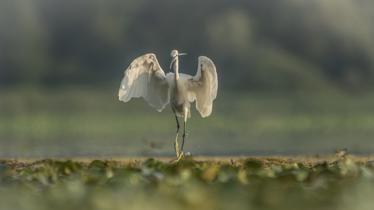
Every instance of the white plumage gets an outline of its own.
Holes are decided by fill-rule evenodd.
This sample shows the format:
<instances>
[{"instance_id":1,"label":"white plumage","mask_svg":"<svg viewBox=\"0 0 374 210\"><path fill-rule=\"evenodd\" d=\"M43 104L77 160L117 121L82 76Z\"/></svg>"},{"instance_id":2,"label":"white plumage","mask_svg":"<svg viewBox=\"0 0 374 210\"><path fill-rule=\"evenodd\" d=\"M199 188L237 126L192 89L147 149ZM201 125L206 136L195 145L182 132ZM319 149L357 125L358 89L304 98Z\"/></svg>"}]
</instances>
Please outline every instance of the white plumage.
<instances>
[{"instance_id":1,"label":"white plumage","mask_svg":"<svg viewBox=\"0 0 374 210\"><path fill-rule=\"evenodd\" d=\"M153 107L160 111L169 103L169 86L166 80L165 73L161 68L154 54L146 54L142 56L135 59L125 71L124 74L119 91L119 100L124 102L128 102L132 98L137 98L142 97Z\"/></svg>"},{"instance_id":2,"label":"white plumage","mask_svg":"<svg viewBox=\"0 0 374 210\"><path fill-rule=\"evenodd\" d=\"M170 72L166 74L160 66L155 54L151 53L146 54L135 59L124 72L124 76L122 80L118 95L120 101L127 102L132 98L136 98L143 97L152 107L161 112L169 102L176 117L177 127L177 135L175 143L175 149L179 160L183 155L183 147L184 143L187 117L190 117L190 104L196 101L196 108L202 117L208 117L212 112L213 102L217 95L218 83L216 68L212 60L205 56L199 56L197 72L195 76L179 73L179 56L184 55L176 50L171 51L172 62L170 66L174 68L174 73ZM179 148L178 144L179 122L177 117L184 117L184 130L181 148Z\"/></svg>"}]
</instances>

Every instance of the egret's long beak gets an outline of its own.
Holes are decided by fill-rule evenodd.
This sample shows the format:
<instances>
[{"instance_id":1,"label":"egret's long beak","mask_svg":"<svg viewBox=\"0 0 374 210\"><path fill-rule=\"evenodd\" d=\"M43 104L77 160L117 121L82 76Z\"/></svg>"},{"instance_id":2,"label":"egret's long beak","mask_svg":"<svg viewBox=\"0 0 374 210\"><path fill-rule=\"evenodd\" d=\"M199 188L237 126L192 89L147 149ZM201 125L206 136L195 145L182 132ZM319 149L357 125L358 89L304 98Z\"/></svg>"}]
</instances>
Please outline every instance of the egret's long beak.
<instances>
[{"instance_id":1,"label":"egret's long beak","mask_svg":"<svg viewBox=\"0 0 374 210\"><path fill-rule=\"evenodd\" d=\"M174 57L171 62L169 68L172 69L172 66L174 62L178 59L178 56L188 55L186 54L188 53L178 53L178 55Z\"/></svg>"}]
</instances>

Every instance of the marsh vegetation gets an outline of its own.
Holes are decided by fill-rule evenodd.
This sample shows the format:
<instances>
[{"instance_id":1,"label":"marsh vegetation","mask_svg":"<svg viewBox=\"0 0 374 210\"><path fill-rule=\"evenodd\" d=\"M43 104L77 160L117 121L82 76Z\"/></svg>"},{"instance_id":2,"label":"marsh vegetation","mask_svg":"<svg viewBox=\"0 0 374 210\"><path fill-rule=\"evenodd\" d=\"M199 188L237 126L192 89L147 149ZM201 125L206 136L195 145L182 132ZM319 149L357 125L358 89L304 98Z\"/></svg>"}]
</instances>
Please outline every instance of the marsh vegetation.
<instances>
[{"instance_id":1,"label":"marsh vegetation","mask_svg":"<svg viewBox=\"0 0 374 210\"><path fill-rule=\"evenodd\" d=\"M0 209L57 209L93 209L133 210L148 209L202 209L206 210L227 209L293 209L350 210L370 210L374 203L371 197L374 188L374 159L348 156L341 158L331 157L327 158L303 157L296 158L276 157L249 158L196 159L189 158L176 163L171 163L167 160L148 159L136 160L104 160L76 161L69 160L11 161L0 161Z\"/></svg>"}]
</instances>

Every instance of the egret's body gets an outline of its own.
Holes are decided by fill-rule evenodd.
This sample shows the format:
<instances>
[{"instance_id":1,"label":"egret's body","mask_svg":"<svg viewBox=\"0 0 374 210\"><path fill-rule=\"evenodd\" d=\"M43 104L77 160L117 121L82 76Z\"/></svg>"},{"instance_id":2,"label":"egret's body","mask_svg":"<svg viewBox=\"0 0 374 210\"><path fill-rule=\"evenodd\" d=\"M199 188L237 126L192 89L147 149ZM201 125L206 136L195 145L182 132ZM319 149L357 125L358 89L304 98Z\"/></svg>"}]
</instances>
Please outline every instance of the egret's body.
<instances>
[{"instance_id":1,"label":"egret's body","mask_svg":"<svg viewBox=\"0 0 374 210\"><path fill-rule=\"evenodd\" d=\"M148 103L159 111L162 111L169 102L176 119L177 127L177 133L175 141L175 150L178 160L183 156L183 149L186 132L186 126L187 120L191 115L190 111L191 103L196 102L196 108L203 118L210 115L212 111L213 100L216 98L218 85L216 69L214 63L208 58L204 56L199 56L198 69L195 76L179 73L179 56L184 55L176 50L171 51L172 60L170 66L175 71L165 74L160 66L155 55L151 53L136 58L125 71L125 75L121 82L121 86L119 90L119 100L126 102L135 97L143 97ZM182 117L184 124L182 143L180 147L178 143L179 128L180 128L178 117Z\"/></svg>"}]
</instances>

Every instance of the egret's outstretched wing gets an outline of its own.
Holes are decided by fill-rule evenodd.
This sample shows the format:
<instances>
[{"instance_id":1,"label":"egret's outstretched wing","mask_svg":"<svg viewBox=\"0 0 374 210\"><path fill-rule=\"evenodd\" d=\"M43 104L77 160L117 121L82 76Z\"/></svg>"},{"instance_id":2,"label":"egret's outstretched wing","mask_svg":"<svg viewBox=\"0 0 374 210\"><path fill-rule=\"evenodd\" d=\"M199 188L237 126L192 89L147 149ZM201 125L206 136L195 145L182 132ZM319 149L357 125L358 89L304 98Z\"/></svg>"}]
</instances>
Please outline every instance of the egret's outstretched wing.
<instances>
[{"instance_id":1,"label":"egret's outstretched wing","mask_svg":"<svg viewBox=\"0 0 374 210\"><path fill-rule=\"evenodd\" d=\"M167 82L165 78L165 74L159 64L155 54L150 53L139 57L135 59L125 71L121 84L118 95L120 101L126 102L133 98L143 97L150 105L160 111L169 103L169 87Z\"/></svg>"},{"instance_id":2,"label":"egret's outstretched wing","mask_svg":"<svg viewBox=\"0 0 374 210\"><path fill-rule=\"evenodd\" d=\"M202 117L206 117L210 115L212 111L213 101L217 97L218 82L216 68L213 62L208 57L204 56L199 56L198 61L198 69L196 74L189 82L189 99L192 103L192 101L196 100L196 109L198 110Z\"/></svg>"}]
</instances>

